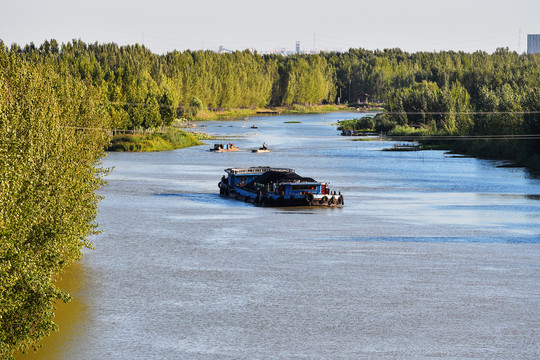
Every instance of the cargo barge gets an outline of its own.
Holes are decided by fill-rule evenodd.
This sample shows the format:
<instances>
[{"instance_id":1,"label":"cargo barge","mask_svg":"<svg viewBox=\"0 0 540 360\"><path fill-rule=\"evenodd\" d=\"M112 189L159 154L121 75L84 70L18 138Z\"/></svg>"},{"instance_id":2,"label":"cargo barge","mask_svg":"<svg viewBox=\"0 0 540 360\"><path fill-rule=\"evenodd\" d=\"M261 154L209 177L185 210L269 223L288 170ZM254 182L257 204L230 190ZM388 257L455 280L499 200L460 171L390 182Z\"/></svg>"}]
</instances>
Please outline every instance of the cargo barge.
<instances>
[{"instance_id":1,"label":"cargo barge","mask_svg":"<svg viewBox=\"0 0 540 360\"><path fill-rule=\"evenodd\" d=\"M277 168L265 166L260 167L238 168L232 168L224 169L228 176L224 175L218 185L221 196L233 198L260 206L315 206L338 207L345 205L341 192L330 191L329 184L324 182L319 182L311 178L299 176L293 169L285 168Z\"/></svg>"}]
</instances>

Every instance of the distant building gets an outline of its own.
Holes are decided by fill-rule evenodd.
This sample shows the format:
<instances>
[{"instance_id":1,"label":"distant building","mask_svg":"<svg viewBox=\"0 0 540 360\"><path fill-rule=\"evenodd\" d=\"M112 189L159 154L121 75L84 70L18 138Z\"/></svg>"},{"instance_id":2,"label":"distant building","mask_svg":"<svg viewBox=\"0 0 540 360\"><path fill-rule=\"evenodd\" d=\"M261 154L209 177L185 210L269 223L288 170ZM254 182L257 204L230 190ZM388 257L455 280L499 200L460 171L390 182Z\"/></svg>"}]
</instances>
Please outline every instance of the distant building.
<instances>
[{"instance_id":1,"label":"distant building","mask_svg":"<svg viewBox=\"0 0 540 360\"><path fill-rule=\"evenodd\" d=\"M357 98L356 103L360 105L365 105L369 104L369 94L365 93L361 93L357 95L356 100Z\"/></svg>"},{"instance_id":2,"label":"distant building","mask_svg":"<svg viewBox=\"0 0 540 360\"><path fill-rule=\"evenodd\" d=\"M296 41L296 54L300 54L300 41Z\"/></svg>"},{"instance_id":3,"label":"distant building","mask_svg":"<svg viewBox=\"0 0 540 360\"><path fill-rule=\"evenodd\" d=\"M530 54L535 54L540 53L540 34L528 34L527 39L527 53Z\"/></svg>"}]
</instances>

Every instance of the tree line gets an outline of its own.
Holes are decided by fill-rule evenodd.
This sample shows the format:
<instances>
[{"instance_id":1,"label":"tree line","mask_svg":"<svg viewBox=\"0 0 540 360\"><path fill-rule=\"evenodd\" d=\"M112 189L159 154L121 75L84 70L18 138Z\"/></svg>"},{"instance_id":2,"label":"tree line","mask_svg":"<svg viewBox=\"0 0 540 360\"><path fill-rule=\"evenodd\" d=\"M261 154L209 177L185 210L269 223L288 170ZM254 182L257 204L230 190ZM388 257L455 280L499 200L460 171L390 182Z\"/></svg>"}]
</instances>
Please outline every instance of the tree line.
<instances>
[{"instance_id":1,"label":"tree line","mask_svg":"<svg viewBox=\"0 0 540 360\"><path fill-rule=\"evenodd\" d=\"M540 108L540 55L521 55L502 48L491 54L479 51L474 53L454 52L423 52L410 54L399 49L390 49L382 51L352 50L346 53L337 53L326 55L328 62L335 67L337 79L336 84L346 95L355 98L362 92L370 94L372 98L384 101L384 108L388 114L386 118L394 121L396 125L412 125L430 128L435 132L454 135L475 135L540 133L540 125L537 112Z\"/></svg>"},{"instance_id":2,"label":"tree line","mask_svg":"<svg viewBox=\"0 0 540 360\"><path fill-rule=\"evenodd\" d=\"M457 52L430 52L408 53L398 49L375 50L353 49L343 53L337 52L295 56L263 55L246 50L220 54L210 51L175 51L162 55L157 55L141 45L119 46L115 44L87 44L79 40L60 45L53 39L37 47L32 44L21 47L14 44L9 51L30 62L47 64L59 71L68 71L71 75L99 92L102 103L106 104L111 128L127 129L156 127L169 124L178 116L189 115L193 105L212 110L236 108L278 107L299 104L315 104L345 102L354 103L365 93L371 101L381 101L389 115L386 120L400 126L409 125L426 127L453 135L537 133L540 129L536 114L529 113L540 110L540 57L536 55L521 55L502 48L491 54L479 51L473 53ZM479 112L485 115L472 115Z\"/></svg>"},{"instance_id":3,"label":"tree line","mask_svg":"<svg viewBox=\"0 0 540 360\"><path fill-rule=\"evenodd\" d=\"M221 54L210 51L174 51L164 55L156 55L141 45L121 46L114 44L87 44L77 39L60 46L54 39L37 47L31 44L24 47L12 45L10 51L31 62L46 63L53 67L67 68L73 77L80 79L89 86L99 90L102 102L108 104L107 108L112 128L122 129L151 128L169 124L178 116L189 115L193 103L200 103L202 107L212 110L236 108L249 108L298 104L315 104L334 101L333 72L324 57L314 56L283 57L258 55L247 50Z\"/></svg>"},{"instance_id":4,"label":"tree line","mask_svg":"<svg viewBox=\"0 0 540 360\"><path fill-rule=\"evenodd\" d=\"M540 54L520 54L501 48L491 54L481 51L472 53L458 52L430 52L408 53L398 49L375 51L352 49L345 53L333 53L324 55L335 70L336 86L345 99L357 99L360 94L367 93L372 100L384 101L384 113L374 117L372 129L396 135L444 135L467 136L516 135L540 135ZM540 143L539 139L523 140L508 140L447 141L443 144L446 148L480 157L510 160L540 172Z\"/></svg>"},{"instance_id":5,"label":"tree line","mask_svg":"<svg viewBox=\"0 0 540 360\"><path fill-rule=\"evenodd\" d=\"M540 135L540 54L520 54L501 48L491 54L479 51L473 53L455 52L423 52L410 54L399 49L390 49L382 51L352 50L346 53L326 54L327 61L336 68L336 83L343 93L355 99L359 93L367 92L372 98L384 101L384 114L374 117L374 127L390 133L407 135L415 132L420 135L484 136L497 135ZM448 148L476 156L515 161L532 169L540 170L540 143L539 139L515 140L491 140L445 142Z\"/></svg>"}]
</instances>

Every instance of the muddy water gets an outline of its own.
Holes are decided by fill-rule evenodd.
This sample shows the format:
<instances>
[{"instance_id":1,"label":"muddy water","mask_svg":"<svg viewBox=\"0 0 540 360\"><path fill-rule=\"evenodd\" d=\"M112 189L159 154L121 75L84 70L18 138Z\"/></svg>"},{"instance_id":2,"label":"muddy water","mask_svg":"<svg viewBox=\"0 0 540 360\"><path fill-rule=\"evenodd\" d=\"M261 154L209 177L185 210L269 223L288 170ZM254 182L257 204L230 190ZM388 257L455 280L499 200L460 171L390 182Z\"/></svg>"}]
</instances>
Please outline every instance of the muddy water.
<instances>
[{"instance_id":1,"label":"muddy water","mask_svg":"<svg viewBox=\"0 0 540 360\"><path fill-rule=\"evenodd\" d=\"M110 154L104 165L114 167L100 207L99 221L104 233L94 239L96 250L86 251L81 267L85 278L73 292L81 307L73 315L76 325L62 325L61 342L43 350L58 359L416 359L535 359L540 357L540 287L540 182L521 169L497 168L497 163L476 159L451 157L440 151L412 152L380 152L393 143L355 141L338 135L334 122L358 114L329 114L321 115L257 117L235 122L212 122L199 124L199 130L221 137L247 151L217 154L207 151L214 144L164 153ZM217 184L225 168L258 165L293 167L299 174L328 182L345 196L345 207L337 209L301 208L262 208L219 197ZM248 149L260 147L265 141L273 152L253 155Z\"/></svg>"}]
</instances>

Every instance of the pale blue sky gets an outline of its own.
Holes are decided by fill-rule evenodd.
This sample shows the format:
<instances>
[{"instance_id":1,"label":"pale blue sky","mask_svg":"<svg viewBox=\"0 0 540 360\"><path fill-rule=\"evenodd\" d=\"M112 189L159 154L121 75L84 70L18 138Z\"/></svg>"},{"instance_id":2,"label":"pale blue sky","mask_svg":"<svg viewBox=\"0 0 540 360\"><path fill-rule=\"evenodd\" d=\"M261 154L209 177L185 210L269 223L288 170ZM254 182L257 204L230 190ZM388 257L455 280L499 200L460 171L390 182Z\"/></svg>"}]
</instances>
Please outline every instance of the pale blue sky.
<instances>
[{"instance_id":1,"label":"pale blue sky","mask_svg":"<svg viewBox=\"0 0 540 360\"><path fill-rule=\"evenodd\" d=\"M39 46L44 40L54 38L62 44L77 38L89 43L115 42L121 45L142 43L156 53L161 54L174 50L197 49L217 50L220 45L232 50L247 48L268 51L284 48L294 50L295 41L300 41L302 50L334 50L345 51L351 48L381 49L398 47L408 52L451 50L471 52L478 50L492 52L499 47L507 47L514 51L526 52L526 34L540 32L540 0L455 0L449 1L427 0L380 0L376 1L352 0L333 1L311 0L190 0L0 0L0 38L8 45L14 42L23 45L33 42Z\"/></svg>"}]
</instances>

